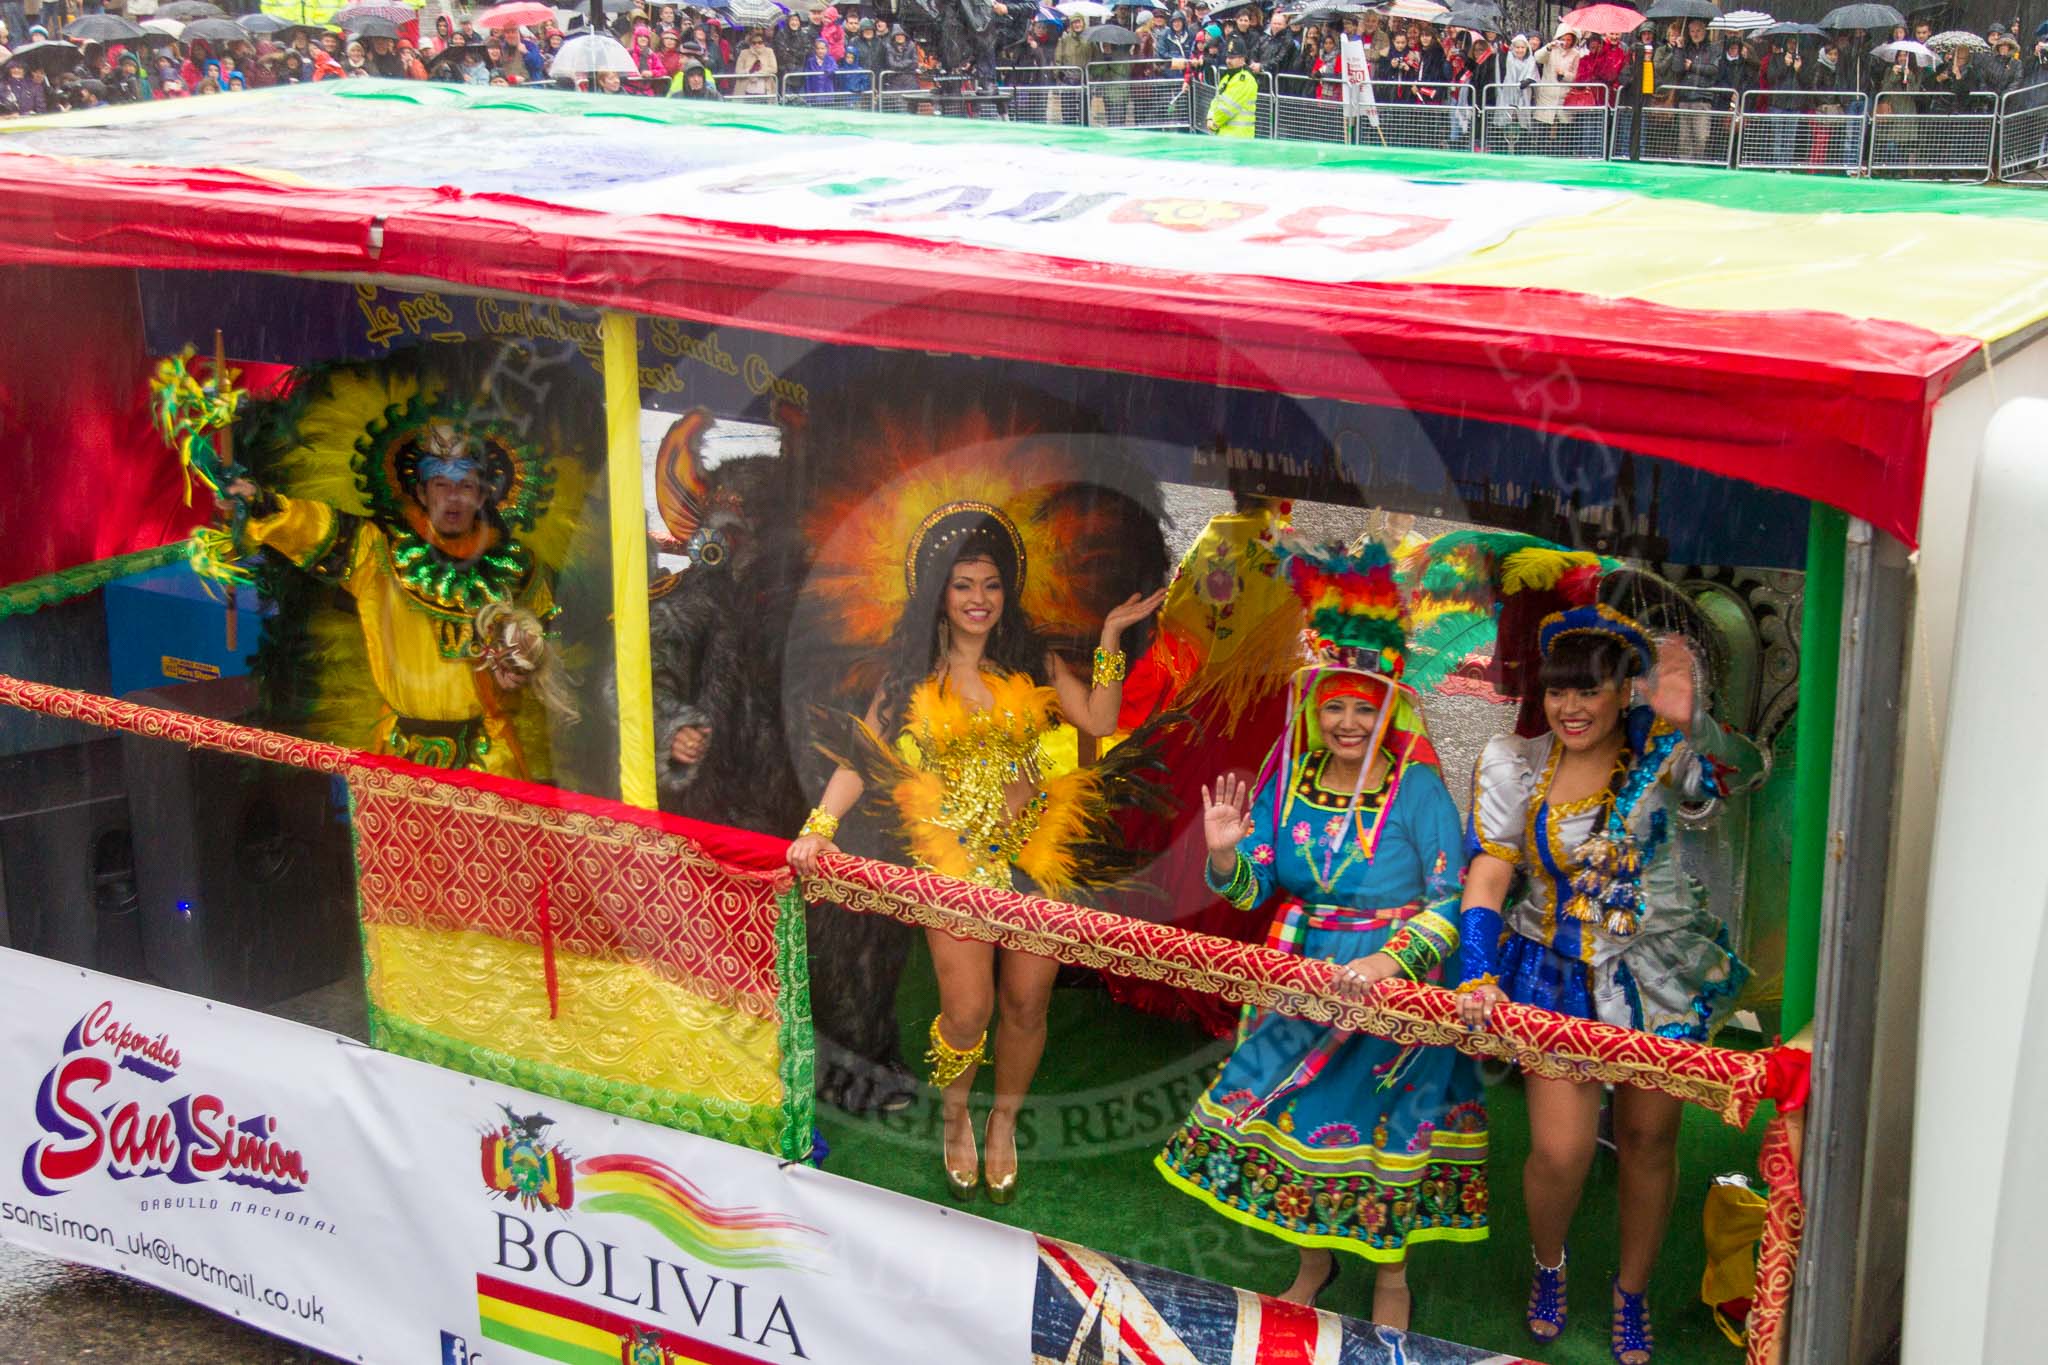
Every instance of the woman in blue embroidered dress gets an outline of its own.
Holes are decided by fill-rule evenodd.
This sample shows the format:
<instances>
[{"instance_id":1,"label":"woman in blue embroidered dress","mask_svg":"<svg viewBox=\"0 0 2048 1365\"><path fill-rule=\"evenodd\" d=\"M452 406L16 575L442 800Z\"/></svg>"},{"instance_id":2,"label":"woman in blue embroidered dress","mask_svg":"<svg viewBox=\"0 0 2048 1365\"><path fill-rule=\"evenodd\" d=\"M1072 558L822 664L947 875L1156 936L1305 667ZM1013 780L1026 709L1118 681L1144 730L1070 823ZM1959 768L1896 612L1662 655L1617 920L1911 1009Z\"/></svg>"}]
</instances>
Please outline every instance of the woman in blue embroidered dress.
<instances>
[{"instance_id":1,"label":"woman in blue embroidered dress","mask_svg":"<svg viewBox=\"0 0 2048 1365\"><path fill-rule=\"evenodd\" d=\"M1397 685L1402 634L1390 563L1376 545L1350 561L1292 554L1287 569L1298 590L1349 578L1342 595L1383 606L1377 632L1392 643L1360 649L1374 622L1348 628L1304 590L1326 662L1297 674L1288 735L1256 790L1227 776L1205 795L1210 887L1244 910L1281 895L1270 942L1285 950L1341 963L1339 989L1360 996L1394 973L1430 980L1458 948L1452 908L1462 863L1460 821L1437 767L1410 690ZM1407 1248L1428 1240L1475 1241L1486 1237L1486 1123L1480 1082L1472 1061L1447 1048L1413 1048L1280 1014L1248 1011L1234 1053L1155 1163L1167 1181L1222 1214L1296 1245L1299 1273L1281 1298L1310 1304L1335 1276L1340 1249L1378 1263L1373 1319L1405 1330L1411 1305L1404 1272Z\"/></svg>"},{"instance_id":2,"label":"woman in blue embroidered dress","mask_svg":"<svg viewBox=\"0 0 2048 1365\"><path fill-rule=\"evenodd\" d=\"M1678 863L1669 826L1673 806L1742 792L1761 782L1765 766L1757 747L1711 719L1691 650L1677 637L1654 643L1636 620L1603 601L1551 615L1539 627L1544 734L1497 737L1486 746L1475 772L1462 917L1461 1014L1469 1027L1485 1027L1494 1004L1508 1000L1673 1038L1706 1041L1721 1022L1749 973L1728 947L1726 931ZM1612 1288L1611 1351L1620 1365L1647 1365L1653 1354L1645 1291L1665 1231L1675 1187L1680 1101L1656 1091L1619 1086L1612 1097L1619 1162L1620 1261ZM1565 1241L1595 1152L1602 1086L1533 1076L1525 1078L1532 1141L1523 1181L1536 1263L1527 1312L1528 1330L1540 1342L1553 1341L1565 1328Z\"/></svg>"}]
</instances>

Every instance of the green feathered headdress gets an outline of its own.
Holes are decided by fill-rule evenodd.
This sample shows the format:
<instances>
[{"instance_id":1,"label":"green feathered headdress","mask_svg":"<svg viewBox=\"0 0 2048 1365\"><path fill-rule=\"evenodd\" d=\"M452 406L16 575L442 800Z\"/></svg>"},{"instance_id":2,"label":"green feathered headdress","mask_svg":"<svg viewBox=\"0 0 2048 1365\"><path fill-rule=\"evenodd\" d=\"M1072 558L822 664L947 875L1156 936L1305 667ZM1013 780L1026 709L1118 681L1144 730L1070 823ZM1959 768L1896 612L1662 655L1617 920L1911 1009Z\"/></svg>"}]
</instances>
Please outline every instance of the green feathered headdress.
<instances>
[{"instance_id":1,"label":"green feathered headdress","mask_svg":"<svg viewBox=\"0 0 2048 1365\"><path fill-rule=\"evenodd\" d=\"M1521 533L1472 530L1445 533L1415 548L1401 559L1399 578L1408 591L1411 626L1409 682L1419 690L1436 690L1471 659L1491 657L1498 647L1498 627L1503 601L1524 592L1553 592L1567 576L1604 573L1618 562L1590 552L1567 550L1541 538Z\"/></svg>"}]
</instances>

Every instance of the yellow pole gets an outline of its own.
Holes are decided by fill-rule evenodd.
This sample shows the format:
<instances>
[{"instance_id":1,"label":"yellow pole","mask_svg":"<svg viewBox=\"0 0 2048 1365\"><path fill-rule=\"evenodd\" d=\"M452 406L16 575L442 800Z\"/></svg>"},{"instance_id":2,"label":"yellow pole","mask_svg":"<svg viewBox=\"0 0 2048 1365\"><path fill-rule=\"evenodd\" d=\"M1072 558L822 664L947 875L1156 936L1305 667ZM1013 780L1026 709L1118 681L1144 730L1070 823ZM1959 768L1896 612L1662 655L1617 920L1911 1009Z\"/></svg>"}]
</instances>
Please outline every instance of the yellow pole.
<instances>
[{"instance_id":1,"label":"yellow pole","mask_svg":"<svg viewBox=\"0 0 2048 1365\"><path fill-rule=\"evenodd\" d=\"M607 478L610 515L615 669L617 682L621 801L650 810L657 805L648 608L647 537L640 439L641 411L636 320L632 315L608 310L602 318L603 364L607 426Z\"/></svg>"}]
</instances>

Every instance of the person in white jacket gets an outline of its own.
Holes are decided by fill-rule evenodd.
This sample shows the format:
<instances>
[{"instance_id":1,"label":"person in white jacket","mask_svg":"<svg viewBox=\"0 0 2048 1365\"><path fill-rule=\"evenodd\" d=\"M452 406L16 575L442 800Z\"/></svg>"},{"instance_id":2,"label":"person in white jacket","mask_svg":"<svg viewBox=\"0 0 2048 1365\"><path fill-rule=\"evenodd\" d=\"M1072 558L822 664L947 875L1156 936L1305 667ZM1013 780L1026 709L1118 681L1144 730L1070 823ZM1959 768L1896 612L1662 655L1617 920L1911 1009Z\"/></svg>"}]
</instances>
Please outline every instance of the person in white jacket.
<instances>
[{"instance_id":1,"label":"person in white jacket","mask_svg":"<svg viewBox=\"0 0 2048 1365\"><path fill-rule=\"evenodd\" d=\"M1534 84L1543 78L1529 36L1517 33L1511 40L1495 100L1495 126L1516 138L1526 133L1532 125L1531 107Z\"/></svg>"},{"instance_id":2,"label":"person in white jacket","mask_svg":"<svg viewBox=\"0 0 2048 1365\"><path fill-rule=\"evenodd\" d=\"M1561 124L1567 119L1561 108L1569 85L1575 82L1583 53L1575 30L1561 26L1552 42L1544 48L1538 61L1540 79L1534 90L1535 119L1539 123L1552 126Z\"/></svg>"}]
</instances>

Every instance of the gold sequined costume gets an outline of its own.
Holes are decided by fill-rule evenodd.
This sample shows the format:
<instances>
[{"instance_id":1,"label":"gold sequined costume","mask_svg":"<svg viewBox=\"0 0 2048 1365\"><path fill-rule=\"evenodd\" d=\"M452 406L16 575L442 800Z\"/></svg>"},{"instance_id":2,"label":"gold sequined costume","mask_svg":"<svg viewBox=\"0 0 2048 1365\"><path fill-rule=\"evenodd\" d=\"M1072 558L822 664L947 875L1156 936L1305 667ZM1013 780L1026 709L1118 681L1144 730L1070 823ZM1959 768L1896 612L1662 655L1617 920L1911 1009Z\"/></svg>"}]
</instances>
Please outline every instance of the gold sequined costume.
<instances>
[{"instance_id":1,"label":"gold sequined costume","mask_svg":"<svg viewBox=\"0 0 2048 1365\"><path fill-rule=\"evenodd\" d=\"M989 708L976 710L938 679L928 680L912 691L897 752L906 762L889 792L901 816L912 856L920 867L1000 889L1012 889L1011 867L1022 870L1048 896L1058 896L1075 886L1071 845L1100 801L1096 771L1072 766L1072 731L1061 728L1055 691L1022 675L987 675L983 677L993 697Z\"/></svg>"}]
</instances>

